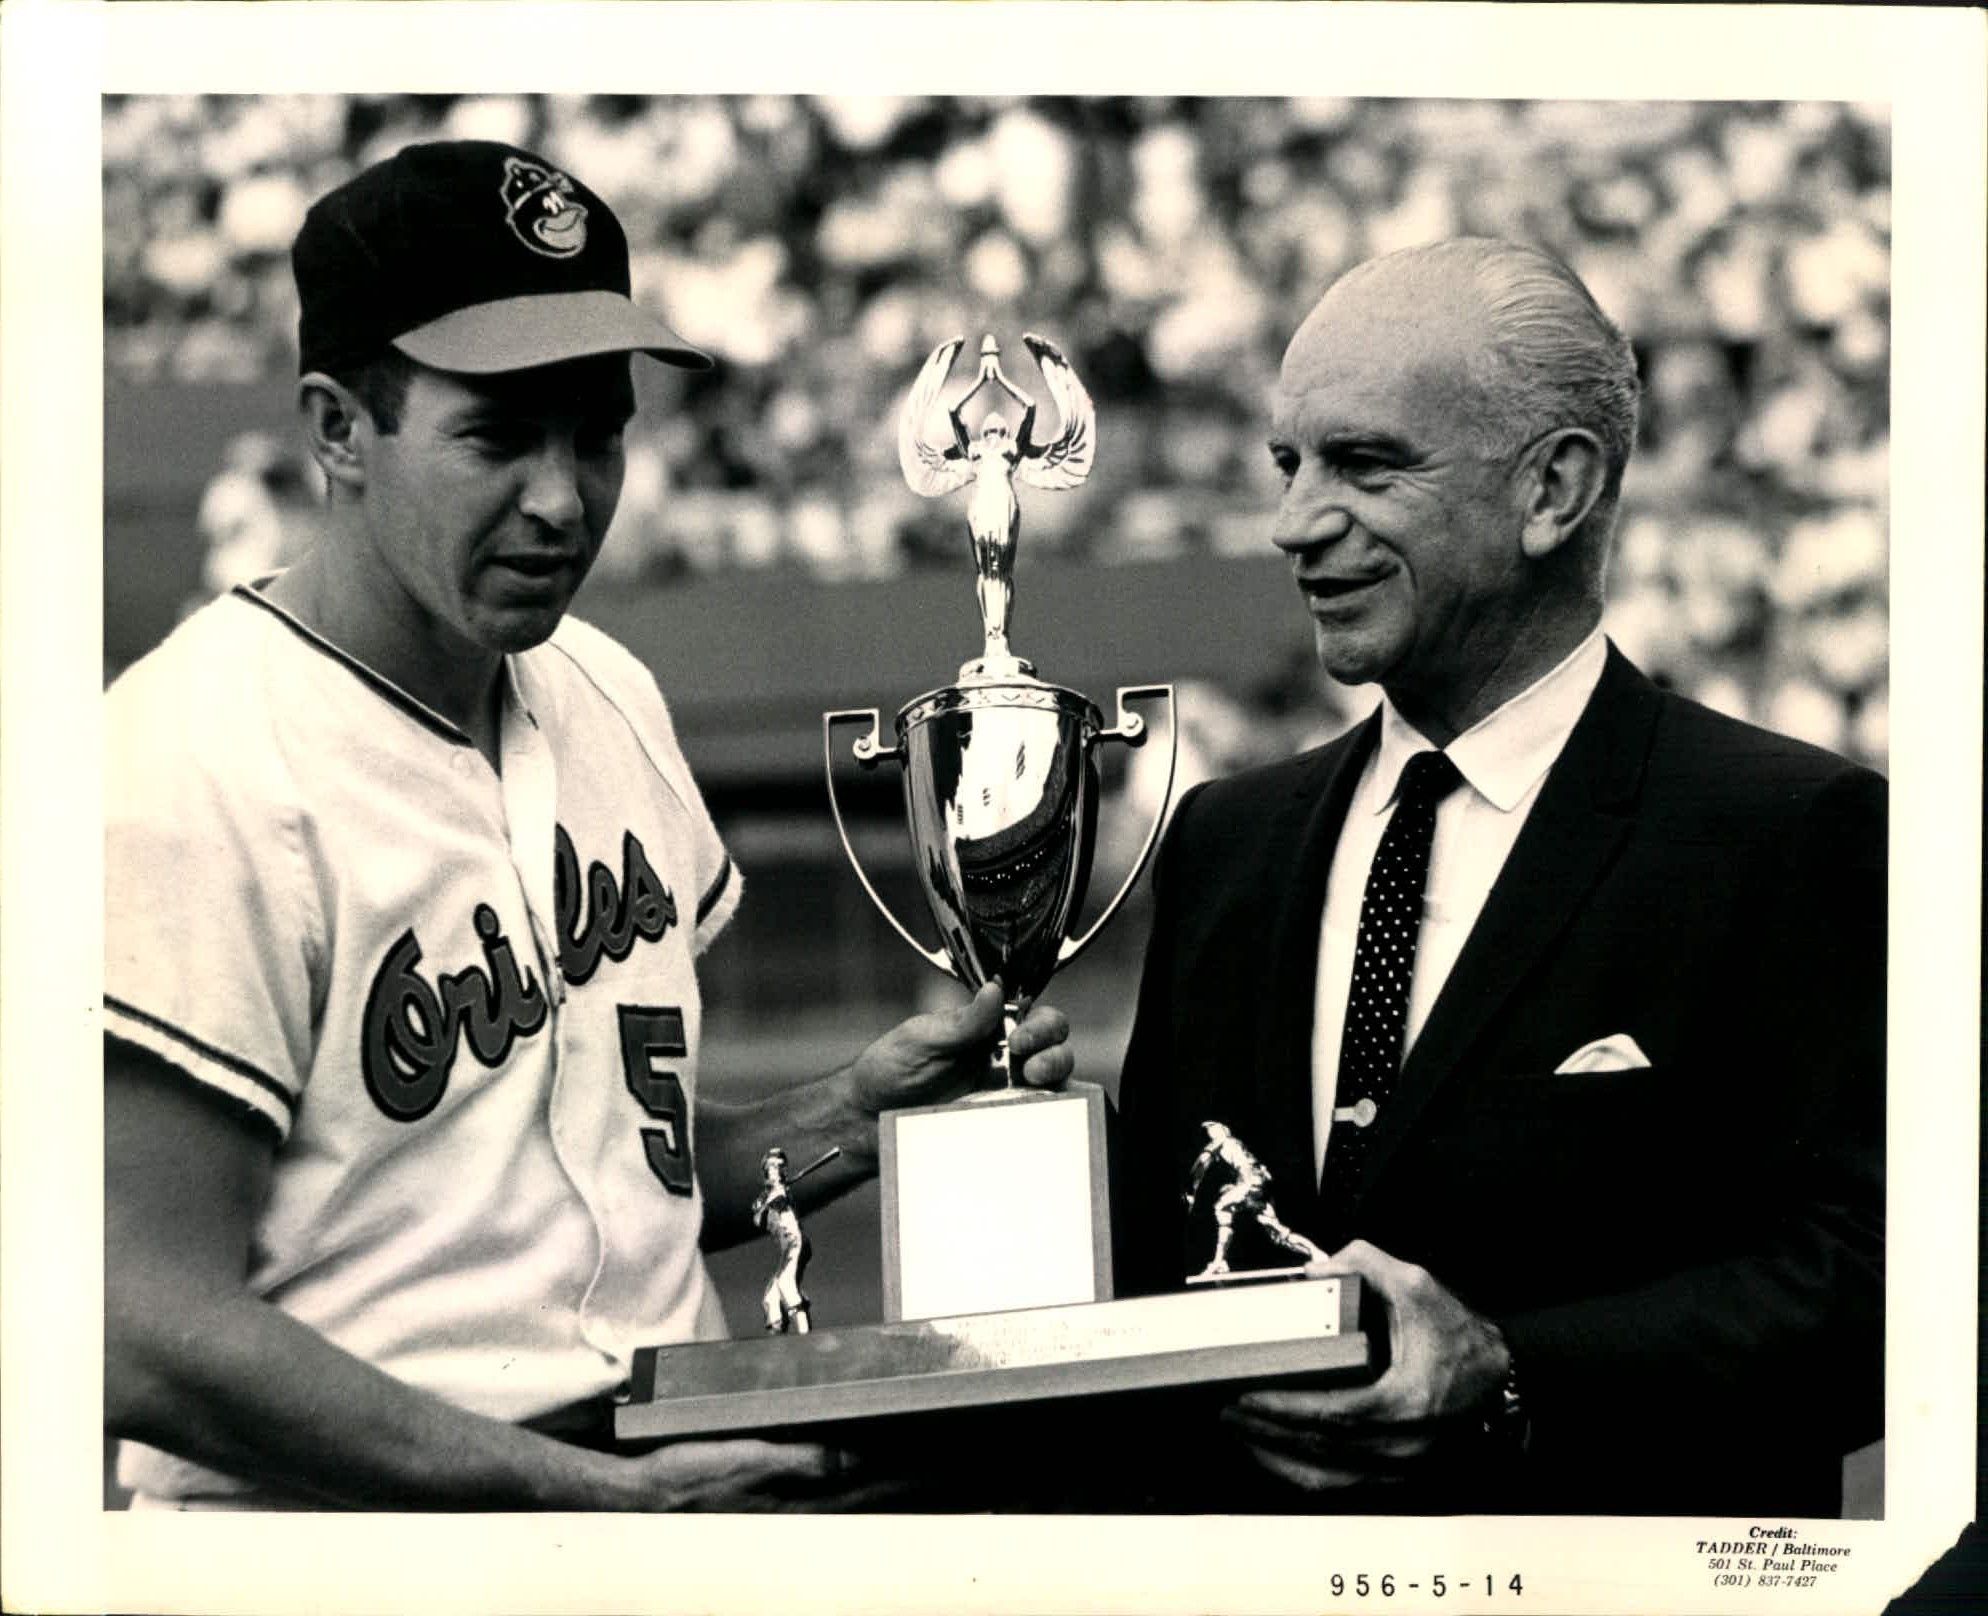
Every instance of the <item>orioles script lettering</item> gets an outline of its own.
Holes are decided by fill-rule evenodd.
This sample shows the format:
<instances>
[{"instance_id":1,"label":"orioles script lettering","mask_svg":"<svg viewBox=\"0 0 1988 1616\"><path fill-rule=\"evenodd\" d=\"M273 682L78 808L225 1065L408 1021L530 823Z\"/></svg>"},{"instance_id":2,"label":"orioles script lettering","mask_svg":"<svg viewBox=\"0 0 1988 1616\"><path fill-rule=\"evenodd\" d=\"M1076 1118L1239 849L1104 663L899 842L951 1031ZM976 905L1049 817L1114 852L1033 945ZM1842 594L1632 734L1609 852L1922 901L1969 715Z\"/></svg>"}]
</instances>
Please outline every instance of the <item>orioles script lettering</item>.
<instances>
[{"instance_id":1,"label":"orioles script lettering","mask_svg":"<svg viewBox=\"0 0 1988 1616\"><path fill-rule=\"evenodd\" d=\"M418 969L424 952L414 927L406 928L387 952L368 992L363 1021L362 1071L367 1090L382 1112L398 1121L414 1122L432 1111L444 1095L458 1050L465 1041L478 1063L491 1070L502 1064L516 1041L537 1034L549 1020L549 1001L533 970L519 966L516 951L491 904L478 903L472 917L483 960L437 976L432 984ZM603 960L623 961L638 941L657 942L677 923L677 906L633 832L624 832L620 876L599 861L589 863L583 888L577 852L564 826L555 827L554 901L559 972L575 987L593 977Z\"/></svg>"}]
</instances>

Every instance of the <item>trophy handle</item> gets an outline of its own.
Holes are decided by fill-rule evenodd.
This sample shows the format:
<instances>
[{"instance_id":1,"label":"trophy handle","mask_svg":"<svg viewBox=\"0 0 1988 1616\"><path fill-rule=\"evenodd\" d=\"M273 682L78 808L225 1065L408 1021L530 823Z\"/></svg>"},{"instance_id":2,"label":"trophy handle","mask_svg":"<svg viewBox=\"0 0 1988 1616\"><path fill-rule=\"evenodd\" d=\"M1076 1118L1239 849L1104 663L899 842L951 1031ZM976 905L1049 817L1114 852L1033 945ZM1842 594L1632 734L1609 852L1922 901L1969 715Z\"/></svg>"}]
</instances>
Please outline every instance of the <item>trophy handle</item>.
<instances>
[{"instance_id":1,"label":"trophy handle","mask_svg":"<svg viewBox=\"0 0 1988 1616\"><path fill-rule=\"evenodd\" d=\"M958 973L945 953L920 944L890 910L873 886L847 834L837 796L833 768L833 730L840 723L868 721L869 731L854 742L851 755L860 766L868 769L886 761L904 762L900 746L879 744L880 716L878 709L830 711L823 717L824 760L829 802L836 829L847 858L862 887L882 917L913 951L934 967L959 980Z\"/></svg>"},{"instance_id":2,"label":"trophy handle","mask_svg":"<svg viewBox=\"0 0 1988 1616\"><path fill-rule=\"evenodd\" d=\"M1145 867L1156 844L1170 802L1178 755L1178 715L1173 684L1121 687L1117 693L1118 722L1114 727L1100 731L1094 740L1099 743L1116 740L1135 747L1145 743L1147 724L1137 715L1128 711L1127 704L1131 701L1164 696L1168 707L1170 747L1167 777L1160 804L1152 820L1135 862L1123 883L1091 926L1078 937L1064 939L1057 957L1058 969L1076 958L1093 941L1129 895Z\"/></svg>"}]
</instances>

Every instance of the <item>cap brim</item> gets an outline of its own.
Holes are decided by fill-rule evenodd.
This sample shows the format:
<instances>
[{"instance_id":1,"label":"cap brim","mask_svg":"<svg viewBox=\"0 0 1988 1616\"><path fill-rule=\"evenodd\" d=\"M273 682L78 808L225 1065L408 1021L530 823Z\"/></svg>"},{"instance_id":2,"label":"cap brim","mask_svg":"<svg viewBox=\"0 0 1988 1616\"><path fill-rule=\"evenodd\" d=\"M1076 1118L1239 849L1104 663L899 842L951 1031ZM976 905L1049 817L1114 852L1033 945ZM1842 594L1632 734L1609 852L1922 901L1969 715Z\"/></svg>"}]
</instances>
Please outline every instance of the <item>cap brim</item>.
<instances>
[{"instance_id":1,"label":"cap brim","mask_svg":"<svg viewBox=\"0 0 1988 1616\"><path fill-rule=\"evenodd\" d=\"M396 337L393 345L420 363L439 370L478 375L529 369L602 354L637 351L686 369L709 369L714 361L686 343L658 319L622 295L604 289L507 298L460 309Z\"/></svg>"}]
</instances>

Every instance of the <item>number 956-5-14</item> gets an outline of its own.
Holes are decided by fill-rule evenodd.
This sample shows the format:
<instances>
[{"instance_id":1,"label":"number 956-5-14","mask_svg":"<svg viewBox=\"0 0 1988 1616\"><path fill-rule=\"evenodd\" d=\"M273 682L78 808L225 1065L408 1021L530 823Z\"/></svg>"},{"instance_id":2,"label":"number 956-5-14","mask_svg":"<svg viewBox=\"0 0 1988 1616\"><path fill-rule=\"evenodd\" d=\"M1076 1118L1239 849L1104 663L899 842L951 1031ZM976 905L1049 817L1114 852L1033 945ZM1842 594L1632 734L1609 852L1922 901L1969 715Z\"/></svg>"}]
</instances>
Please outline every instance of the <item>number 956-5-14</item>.
<instances>
[{"instance_id":1,"label":"number 956-5-14","mask_svg":"<svg viewBox=\"0 0 1988 1616\"><path fill-rule=\"evenodd\" d=\"M1494 1596L1500 1592L1516 1596L1523 1593L1522 1575L1513 1573L1500 1584L1497 1575L1455 1576L1436 1574L1424 1579L1404 1580L1392 1574L1357 1573L1351 1576L1334 1572L1327 1581L1333 1597L1343 1597L1349 1593L1364 1598L1376 1594L1388 1599L1400 1592L1426 1592L1439 1599L1453 1593L1476 1592L1480 1585L1485 1596Z\"/></svg>"}]
</instances>

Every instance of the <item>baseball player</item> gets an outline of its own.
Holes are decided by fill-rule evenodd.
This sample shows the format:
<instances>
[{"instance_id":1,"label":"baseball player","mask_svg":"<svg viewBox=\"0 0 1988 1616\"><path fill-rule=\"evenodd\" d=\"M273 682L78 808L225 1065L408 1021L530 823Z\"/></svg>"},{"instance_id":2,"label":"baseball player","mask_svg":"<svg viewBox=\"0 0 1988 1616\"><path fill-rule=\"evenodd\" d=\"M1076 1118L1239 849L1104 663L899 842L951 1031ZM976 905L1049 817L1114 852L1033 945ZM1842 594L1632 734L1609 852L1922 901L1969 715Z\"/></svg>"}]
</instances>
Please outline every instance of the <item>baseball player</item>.
<instances>
[{"instance_id":1,"label":"baseball player","mask_svg":"<svg viewBox=\"0 0 1988 1616\"><path fill-rule=\"evenodd\" d=\"M632 1457L610 1451L611 1411L637 1346L725 1333L699 1244L745 1237L765 1139L839 1155L809 1191L826 1199L875 1169L877 1110L963 1090L1001 1021L996 984L961 1010L913 1017L817 1083L751 1106L700 1101L698 957L736 909L741 884L681 754L663 696L629 653L565 613L606 533L620 490L633 354L693 368L710 362L631 300L627 241L601 198L543 158L489 142L410 146L317 202L296 239L303 427L329 492L322 538L288 569L199 610L108 693L106 819L107 1425L126 1440L119 1472L140 1505L605 1508L844 1506L857 1499L834 1454L809 1445L684 1442ZM1016 1031L1032 1082L1060 1083L1071 1067L1061 1016L1038 1009Z\"/></svg>"}]
</instances>

